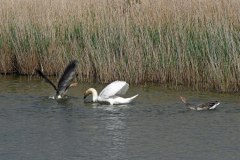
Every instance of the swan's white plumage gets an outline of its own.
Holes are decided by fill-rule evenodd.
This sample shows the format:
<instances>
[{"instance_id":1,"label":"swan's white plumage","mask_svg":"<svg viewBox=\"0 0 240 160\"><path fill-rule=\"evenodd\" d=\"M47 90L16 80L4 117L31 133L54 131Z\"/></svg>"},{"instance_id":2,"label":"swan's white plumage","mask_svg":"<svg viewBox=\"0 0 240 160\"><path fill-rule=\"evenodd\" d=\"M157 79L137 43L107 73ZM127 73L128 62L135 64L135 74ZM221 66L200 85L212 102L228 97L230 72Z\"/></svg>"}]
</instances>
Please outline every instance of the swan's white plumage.
<instances>
[{"instance_id":1,"label":"swan's white plumage","mask_svg":"<svg viewBox=\"0 0 240 160\"><path fill-rule=\"evenodd\" d=\"M93 102L106 103L113 105L114 104L125 104L129 103L139 95L132 96L134 97L127 98L119 97L123 95L127 92L127 91L129 87L129 84L124 81L115 81L107 85L100 93L98 97L97 91L93 88L88 89L85 93L85 95L87 95L91 93L93 96Z\"/></svg>"},{"instance_id":2,"label":"swan's white plumage","mask_svg":"<svg viewBox=\"0 0 240 160\"><path fill-rule=\"evenodd\" d=\"M100 92L99 97L100 97L104 99L111 98L109 97L116 96L120 96L124 95L127 91L129 87L129 84L124 81L115 81L113 82L108 85Z\"/></svg>"}]
</instances>

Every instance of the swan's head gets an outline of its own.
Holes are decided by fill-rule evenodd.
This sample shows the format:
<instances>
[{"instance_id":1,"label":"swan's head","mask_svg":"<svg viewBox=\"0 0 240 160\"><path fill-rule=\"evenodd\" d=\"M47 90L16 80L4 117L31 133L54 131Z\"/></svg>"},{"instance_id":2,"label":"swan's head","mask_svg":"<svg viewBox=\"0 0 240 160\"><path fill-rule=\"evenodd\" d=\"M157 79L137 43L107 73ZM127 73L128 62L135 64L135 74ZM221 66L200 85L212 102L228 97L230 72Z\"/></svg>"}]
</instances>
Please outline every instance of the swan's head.
<instances>
[{"instance_id":1,"label":"swan's head","mask_svg":"<svg viewBox=\"0 0 240 160\"><path fill-rule=\"evenodd\" d=\"M94 101L97 97L97 92L94 88L90 88L86 90L84 94L84 98L85 100L87 96L88 97L90 95L94 96L93 97L93 99Z\"/></svg>"}]
</instances>

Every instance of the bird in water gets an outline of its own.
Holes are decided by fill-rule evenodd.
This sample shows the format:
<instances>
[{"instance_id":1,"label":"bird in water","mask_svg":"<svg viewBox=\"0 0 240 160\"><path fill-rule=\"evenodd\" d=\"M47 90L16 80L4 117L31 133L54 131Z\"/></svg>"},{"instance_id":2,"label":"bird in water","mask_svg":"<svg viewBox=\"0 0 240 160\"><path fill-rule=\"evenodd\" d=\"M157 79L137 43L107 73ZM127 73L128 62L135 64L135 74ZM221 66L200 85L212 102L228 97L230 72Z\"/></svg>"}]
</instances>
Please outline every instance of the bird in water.
<instances>
[{"instance_id":1,"label":"bird in water","mask_svg":"<svg viewBox=\"0 0 240 160\"><path fill-rule=\"evenodd\" d=\"M71 83L74 77L76 68L77 68L78 61L76 60L74 60L70 62L65 69L58 82L58 84L57 86L43 74L43 72L38 69L36 69L36 73L41 77L48 83L53 87L56 92L56 93L54 96L48 97L54 99L59 99L63 98L66 94L67 91L69 87L73 87L77 85L77 83Z\"/></svg>"},{"instance_id":2,"label":"bird in water","mask_svg":"<svg viewBox=\"0 0 240 160\"><path fill-rule=\"evenodd\" d=\"M185 97L180 96L181 101L190 109L193 110L199 110L197 111L204 110L212 110L216 108L220 103L219 101L212 101L205 103L197 105L195 105L188 103Z\"/></svg>"},{"instance_id":3,"label":"bird in water","mask_svg":"<svg viewBox=\"0 0 240 160\"><path fill-rule=\"evenodd\" d=\"M123 81L114 81L108 85L101 91L99 95L98 94L95 88L89 88L84 94L84 98L85 100L87 96L92 94L92 102L106 103L111 105L118 104L126 104L132 102L138 95L138 94L134 96L129 98L125 98L121 97L120 96L124 95L127 91L129 87L129 85L127 82Z\"/></svg>"}]
</instances>

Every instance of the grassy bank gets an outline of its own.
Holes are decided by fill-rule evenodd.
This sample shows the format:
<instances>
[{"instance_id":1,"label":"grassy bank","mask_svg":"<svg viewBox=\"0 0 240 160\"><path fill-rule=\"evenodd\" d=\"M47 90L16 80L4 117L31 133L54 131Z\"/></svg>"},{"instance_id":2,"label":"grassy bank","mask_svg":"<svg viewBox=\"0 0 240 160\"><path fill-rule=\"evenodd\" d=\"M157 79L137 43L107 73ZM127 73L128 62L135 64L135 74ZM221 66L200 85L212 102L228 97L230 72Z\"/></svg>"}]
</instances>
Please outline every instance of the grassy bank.
<instances>
[{"instance_id":1,"label":"grassy bank","mask_svg":"<svg viewBox=\"0 0 240 160\"><path fill-rule=\"evenodd\" d=\"M34 74L34 68L42 67L45 73L52 75L60 74L70 59L78 59L80 63L78 68L79 80L86 81L108 82L113 80L120 79L133 83L143 83L147 82L164 83L175 85L185 85L203 89L234 92L240 90L240 9L240 0L221 0L217 1L205 0L101 0L30 0L3 0L0 9L0 56L0 73Z\"/></svg>"}]
</instances>

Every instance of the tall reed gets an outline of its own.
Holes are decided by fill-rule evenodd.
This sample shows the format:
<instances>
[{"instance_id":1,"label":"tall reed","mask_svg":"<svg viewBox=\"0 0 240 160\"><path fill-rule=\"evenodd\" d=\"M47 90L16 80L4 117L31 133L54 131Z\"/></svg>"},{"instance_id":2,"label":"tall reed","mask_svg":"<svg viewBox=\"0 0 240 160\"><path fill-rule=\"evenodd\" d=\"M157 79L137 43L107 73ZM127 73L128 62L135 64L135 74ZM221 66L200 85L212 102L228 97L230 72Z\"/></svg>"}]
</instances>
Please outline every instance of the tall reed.
<instances>
[{"instance_id":1,"label":"tall reed","mask_svg":"<svg viewBox=\"0 0 240 160\"><path fill-rule=\"evenodd\" d=\"M79 59L78 78L82 81L95 81L104 83L118 79L126 80L131 83L144 83L149 82L165 84L190 86L196 89L198 88L226 92L234 92L240 90L240 18L240 0L220 0L216 1L206 0L94 0L13 0L3 0L0 9L0 19L0 69L0 73L34 74L34 69L41 67L48 75L59 75L70 59Z\"/></svg>"}]
</instances>

